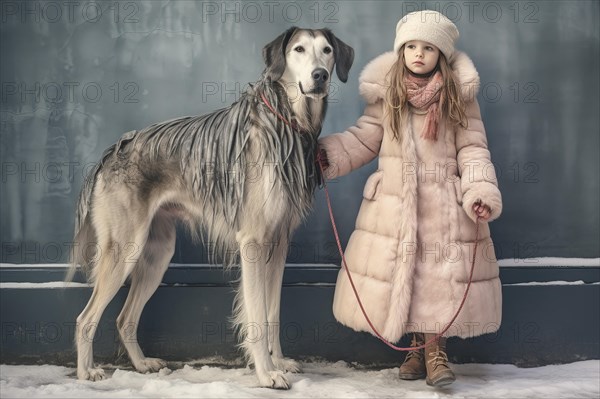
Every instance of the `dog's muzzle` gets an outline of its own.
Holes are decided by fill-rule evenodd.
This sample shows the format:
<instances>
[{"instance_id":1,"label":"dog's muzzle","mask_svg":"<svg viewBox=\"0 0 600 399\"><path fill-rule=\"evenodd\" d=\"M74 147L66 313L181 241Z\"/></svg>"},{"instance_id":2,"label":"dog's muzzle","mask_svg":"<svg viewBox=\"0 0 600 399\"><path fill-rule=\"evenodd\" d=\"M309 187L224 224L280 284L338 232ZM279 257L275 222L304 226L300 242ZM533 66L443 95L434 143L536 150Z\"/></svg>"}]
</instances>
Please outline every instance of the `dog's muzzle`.
<instances>
[{"instance_id":1,"label":"dog's muzzle","mask_svg":"<svg viewBox=\"0 0 600 399\"><path fill-rule=\"evenodd\" d=\"M324 87L329 78L329 74L327 70L323 68L318 68L312 71L312 77L315 84L315 88L320 86L320 88Z\"/></svg>"},{"instance_id":2,"label":"dog's muzzle","mask_svg":"<svg viewBox=\"0 0 600 399\"><path fill-rule=\"evenodd\" d=\"M316 68L311 75L313 80L313 84L310 90L305 91L305 88L303 87L301 82L299 82L299 86L301 91L303 95L310 94L322 94L326 92L326 90L329 78L329 73L326 69L322 68Z\"/></svg>"}]
</instances>

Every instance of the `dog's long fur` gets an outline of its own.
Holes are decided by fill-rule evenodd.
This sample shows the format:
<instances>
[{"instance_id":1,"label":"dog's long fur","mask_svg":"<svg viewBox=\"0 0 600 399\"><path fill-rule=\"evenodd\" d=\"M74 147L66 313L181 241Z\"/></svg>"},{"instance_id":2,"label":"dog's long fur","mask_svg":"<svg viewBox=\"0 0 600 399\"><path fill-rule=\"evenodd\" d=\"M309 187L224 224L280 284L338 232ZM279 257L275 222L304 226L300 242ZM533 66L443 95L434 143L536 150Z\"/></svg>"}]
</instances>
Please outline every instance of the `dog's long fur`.
<instances>
[{"instance_id":1,"label":"dog's long fur","mask_svg":"<svg viewBox=\"0 0 600 399\"><path fill-rule=\"evenodd\" d=\"M338 76L345 83L353 60L353 50L327 30L310 30L291 28L265 47L263 52L266 68L261 79L250 87L237 102L228 107L203 116L179 118L127 133L115 144L108 148L82 188L76 216L74 245L71 260L73 266L80 265L87 271L94 288L91 298L77 320L76 342L78 354L78 378L95 380L104 378L103 370L93 367L92 344L95 328L105 308L126 280L131 279L130 291L117 323L120 336L134 366L141 372L155 371L165 366L164 360L145 358L135 338L142 308L158 286L174 252L176 221L184 222L192 233L211 243L215 253L228 266L240 260L241 278L234 306L234 321L240 331L239 338L248 360L254 363L261 386L288 388L289 384L282 372L299 370L297 363L282 356L279 338L279 318L281 283L290 236L310 209L319 174L315 162L317 140L325 114L328 81L335 63ZM263 95L280 116L276 115L263 103Z\"/></svg>"}]
</instances>

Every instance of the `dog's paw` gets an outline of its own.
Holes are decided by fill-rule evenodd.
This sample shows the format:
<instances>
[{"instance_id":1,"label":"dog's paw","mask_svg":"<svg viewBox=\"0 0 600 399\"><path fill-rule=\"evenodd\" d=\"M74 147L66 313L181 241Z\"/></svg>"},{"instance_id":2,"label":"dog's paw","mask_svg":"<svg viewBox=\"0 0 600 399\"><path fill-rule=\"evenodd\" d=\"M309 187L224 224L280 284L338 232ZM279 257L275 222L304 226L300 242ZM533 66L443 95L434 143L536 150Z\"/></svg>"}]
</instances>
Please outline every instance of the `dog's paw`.
<instances>
[{"instance_id":1,"label":"dog's paw","mask_svg":"<svg viewBox=\"0 0 600 399\"><path fill-rule=\"evenodd\" d=\"M163 368L167 367L167 363L163 360L155 358L145 358L135 364L134 365L137 371L141 373L148 373L157 372Z\"/></svg>"},{"instance_id":2,"label":"dog's paw","mask_svg":"<svg viewBox=\"0 0 600 399\"><path fill-rule=\"evenodd\" d=\"M272 361L276 369L284 372L301 373L302 369L299 363L293 359L272 357Z\"/></svg>"},{"instance_id":3,"label":"dog's paw","mask_svg":"<svg viewBox=\"0 0 600 399\"><path fill-rule=\"evenodd\" d=\"M269 371L258 376L260 384L263 387L271 388L276 389L284 389L286 390L291 388L291 384L283 374L283 372L279 370Z\"/></svg>"},{"instance_id":4,"label":"dog's paw","mask_svg":"<svg viewBox=\"0 0 600 399\"><path fill-rule=\"evenodd\" d=\"M81 370L83 371L78 370L77 375L80 380L100 381L101 380L105 379L106 377L104 370L100 368L88 368L90 369Z\"/></svg>"}]
</instances>

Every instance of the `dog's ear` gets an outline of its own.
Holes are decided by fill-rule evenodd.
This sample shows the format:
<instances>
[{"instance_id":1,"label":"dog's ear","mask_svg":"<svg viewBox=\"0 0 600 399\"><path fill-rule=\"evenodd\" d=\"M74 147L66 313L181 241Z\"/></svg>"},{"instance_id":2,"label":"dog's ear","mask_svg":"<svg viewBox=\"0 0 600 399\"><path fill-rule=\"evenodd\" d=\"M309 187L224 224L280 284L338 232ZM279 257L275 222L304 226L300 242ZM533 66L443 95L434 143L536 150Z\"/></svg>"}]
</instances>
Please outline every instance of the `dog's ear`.
<instances>
[{"instance_id":1,"label":"dog's ear","mask_svg":"<svg viewBox=\"0 0 600 399\"><path fill-rule=\"evenodd\" d=\"M290 39L297 30L297 27L291 27L263 48L263 56L266 66L266 75L274 81L278 80L284 72L286 66L285 53L287 45Z\"/></svg>"},{"instance_id":2,"label":"dog's ear","mask_svg":"<svg viewBox=\"0 0 600 399\"><path fill-rule=\"evenodd\" d=\"M329 42L332 46L334 51L334 57L336 65L336 72L340 80L345 83L347 80L349 71L353 63L354 57L354 52L353 48L346 44L335 36L329 29L323 29L322 31Z\"/></svg>"}]
</instances>

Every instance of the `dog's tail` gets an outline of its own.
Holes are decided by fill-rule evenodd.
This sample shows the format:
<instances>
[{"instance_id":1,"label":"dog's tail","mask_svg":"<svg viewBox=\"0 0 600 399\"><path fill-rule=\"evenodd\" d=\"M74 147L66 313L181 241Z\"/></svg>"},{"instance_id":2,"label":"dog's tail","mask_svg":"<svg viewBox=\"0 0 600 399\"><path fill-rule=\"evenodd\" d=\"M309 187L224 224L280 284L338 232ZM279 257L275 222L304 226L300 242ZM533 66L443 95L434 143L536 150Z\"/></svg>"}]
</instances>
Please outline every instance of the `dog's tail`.
<instances>
[{"instance_id":1,"label":"dog's tail","mask_svg":"<svg viewBox=\"0 0 600 399\"><path fill-rule=\"evenodd\" d=\"M78 200L75 219L74 236L70 253L70 266L65 277L65 282L71 282L79 265L84 273L88 282L93 282L94 270L95 263L100 255L97 239L97 235L92 221L93 203L93 193L98 177L107 161L121 150L125 144L133 140L136 131L132 131L124 134L118 142L105 150L100 162L96 164L84 181Z\"/></svg>"},{"instance_id":2,"label":"dog's tail","mask_svg":"<svg viewBox=\"0 0 600 399\"><path fill-rule=\"evenodd\" d=\"M84 273L88 281L92 280L92 273L94 262L99 254L97 246L97 242L96 233L92 221L92 195L97 177L102 168L104 162L99 162L91 171L84 181L78 200L75 215L74 238L71 246L70 257L70 267L65 278L65 282L71 282L79 265ZM105 156L110 150L114 150L114 145L105 152Z\"/></svg>"},{"instance_id":3,"label":"dog's tail","mask_svg":"<svg viewBox=\"0 0 600 399\"><path fill-rule=\"evenodd\" d=\"M74 236L70 252L70 267L65 278L65 282L71 282L78 267L79 265L89 280L91 275L95 253L94 243L96 243L96 236L91 219L91 199L96 178L101 166L100 162L94 168L86 179L84 183L78 199L75 218Z\"/></svg>"},{"instance_id":4,"label":"dog's tail","mask_svg":"<svg viewBox=\"0 0 600 399\"><path fill-rule=\"evenodd\" d=\"M97 252L97 248L93 245L96 241L96 235L90 220L90 215L88 214L83 218L83 222L79 224L79 227L76 226L75 230L74 239L71 247L70 256L70 266L65 279L66 282L71 282L78 267L79 266L86 276L88 281L92 280L91 276L94 262Z\"/></svg>"}]
</instances>

